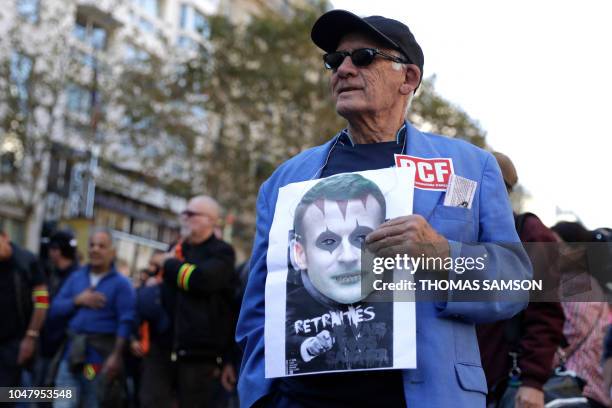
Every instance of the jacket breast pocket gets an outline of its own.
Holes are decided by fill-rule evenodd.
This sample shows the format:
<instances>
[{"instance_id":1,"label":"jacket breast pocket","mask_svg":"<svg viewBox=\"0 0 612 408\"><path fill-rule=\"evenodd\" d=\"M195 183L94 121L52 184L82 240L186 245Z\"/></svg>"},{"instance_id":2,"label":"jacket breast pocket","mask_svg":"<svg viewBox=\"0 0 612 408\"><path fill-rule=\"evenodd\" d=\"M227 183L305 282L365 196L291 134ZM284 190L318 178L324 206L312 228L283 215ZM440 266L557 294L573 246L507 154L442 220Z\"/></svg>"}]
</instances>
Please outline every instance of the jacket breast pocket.
<instances>
[{"instance_id":1,"label":"jacket breast pocket","mask_svg":"<svg viewBox=\"0 0 612 408\"><path fill-rule=\"evenodd\" d=\"M430 220L432 227L446 238L450 240L465 242L469 242L476 241L475 233L473 223L473 210L461 207L453 207L442 205L437 205L432 213Z\"/></svg>"},{"instance_id":2,"label":"jacket breast pocket","mask_svg":"<svg viewBox=\"0 0 612 408\"><path fill-rule=\"evenodd\" d=\"M486 379L483 368L480 366L461 363L455 363L455 370L458 381L461 388L467 391L479 392L486 395L488 392Z\"/></svg>"}]
</instances>

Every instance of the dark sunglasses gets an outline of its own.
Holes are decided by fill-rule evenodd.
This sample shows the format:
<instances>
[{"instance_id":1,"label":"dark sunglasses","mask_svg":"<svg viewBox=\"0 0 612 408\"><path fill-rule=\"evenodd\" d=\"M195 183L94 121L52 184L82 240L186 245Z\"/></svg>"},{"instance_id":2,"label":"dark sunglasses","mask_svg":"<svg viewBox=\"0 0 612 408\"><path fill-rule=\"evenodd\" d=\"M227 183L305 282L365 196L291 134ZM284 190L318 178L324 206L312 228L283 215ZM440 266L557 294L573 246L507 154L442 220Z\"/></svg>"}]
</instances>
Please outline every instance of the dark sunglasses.
<instances>
[{"instance_id":1,"label":"dark sunglasses","mask_svg":"<svg viewBox=\"0 0 612 408\"><path fill-rule=\"evenodd\" d=\"M324 54L323 57L324 64L327 69L337 70L347 56L350 56L352 62L355 66L362 67L366 66L372 63L377 56L392 61L404 64L409 63L406 59L385 53L373 48L362 48L351 51L338 51Z\"/></svg>"},{"instance_id":2,"label":"dark sunglasses","mask_svg":"<svg viewBox=\"0 0 612 408\"><path fill-rule=\"evenodd\" d=\"M192 211L190 210L185 210L181 212L180 215L185 217L188 218L196 216L204 216L207 214Z\"/></svg>"}]
</instances>

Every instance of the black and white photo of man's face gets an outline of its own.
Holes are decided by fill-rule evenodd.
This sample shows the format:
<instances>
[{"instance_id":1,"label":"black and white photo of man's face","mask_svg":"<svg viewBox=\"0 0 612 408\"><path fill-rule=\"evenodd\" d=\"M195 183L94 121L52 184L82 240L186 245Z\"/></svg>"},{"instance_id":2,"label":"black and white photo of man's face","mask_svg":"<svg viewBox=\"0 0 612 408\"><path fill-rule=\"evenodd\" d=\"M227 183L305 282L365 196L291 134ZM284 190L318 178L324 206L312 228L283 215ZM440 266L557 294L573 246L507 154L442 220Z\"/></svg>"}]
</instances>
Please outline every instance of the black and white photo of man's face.
<instances>
[{"instance_id":1,"label":"black and white photo of man's face","mask_svg":"<svg viewBox=\"0 0 612 408\"><path fill-rule=\"evenodd\" d=\"M319 292L338 303L349 304L362 300L370 293L362 290L362 279L373 280L369 275L362 276L361 267L361 249L366 236L380 225L384 220L385 215L380 204L372 195L367 195L364 199L342 200L343 201L321 200L312 204L306 209L302 221L303 235L295 247L296 260L301 269L306 269L310 281ZM363 286L372 288L371 284Z\"/></svg>"}]
</instances>

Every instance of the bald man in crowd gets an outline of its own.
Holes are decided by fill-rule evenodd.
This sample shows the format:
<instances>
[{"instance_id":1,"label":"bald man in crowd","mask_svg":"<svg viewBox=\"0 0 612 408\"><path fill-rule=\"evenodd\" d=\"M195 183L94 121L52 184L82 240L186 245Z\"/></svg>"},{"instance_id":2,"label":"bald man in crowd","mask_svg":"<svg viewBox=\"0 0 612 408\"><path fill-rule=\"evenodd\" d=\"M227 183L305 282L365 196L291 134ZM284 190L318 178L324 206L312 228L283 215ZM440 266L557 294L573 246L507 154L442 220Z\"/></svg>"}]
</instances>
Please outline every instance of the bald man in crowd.
<instances>
[{"instance_id":1,"label":"bald man in crowd","mask_svg":"<svg viewBox=\"0 0 612 408\"><path fill-rule=\"evenodd\" d=\"M232 315L233 289L234 250L230 245L216 237L214 232L221 213L219 205L213 198L206 196L196 196L189 201L185 210L180 213L181 238L166 256L163 266L163 280L158 292L162 307L170 321L168 332L153 334L149 353L144 360L140 399L143 407L171 407L175 394L180 407L205 407L209 405L214 381L225 356L232 350L234 319ZM221 379L228 382L228 372L226 365Z\"/></svg>"}]
</instances>

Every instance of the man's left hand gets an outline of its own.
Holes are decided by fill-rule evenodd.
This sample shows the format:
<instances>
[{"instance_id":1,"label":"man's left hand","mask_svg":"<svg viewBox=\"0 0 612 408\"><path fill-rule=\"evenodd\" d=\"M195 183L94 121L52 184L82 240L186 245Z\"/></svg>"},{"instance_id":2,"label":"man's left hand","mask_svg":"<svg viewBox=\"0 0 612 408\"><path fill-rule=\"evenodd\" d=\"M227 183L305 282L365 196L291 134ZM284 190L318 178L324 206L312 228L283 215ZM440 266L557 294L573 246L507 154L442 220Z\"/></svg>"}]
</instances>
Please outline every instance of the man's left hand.
<instances>
[{"instance_id":1,"label":"man's left hand","mask_svg":"<svg viewBox=\"0 0 612 408\"><path fill-rule=\"evenodd\" d=\"M515 402L515 408L544 408L544 394L541 390L531 387L525 386L521 386L518 390L516 395Z\"/></svg>"},{"instance_id":2,"label":"man's left hand","mask_svg":"<svg viewBox=\"0 0 612 408\"><path fill-rule=\"evenodd\" d=\"M235 370L232 364L225 364L221 372L220 379L221 384L227 392L231 392L234 390L236 382L236 375Z\"/></svg>"},{"instance_id":3,"label":"man's left hand","mask_svg":"<svg viewBox=\"0 0 612 408\"><path fill-rule=\"evenodd\" d=\"M17 360L18 365L22 366L27 364L32 358L34 354L36 346L36 341L33 337L27 336L22 339L20 344L18 357Z\"/></svg>"},{"instance_id":4,"label":"man's left hand","mask_svg":"<svg viewBox=\"0 0 612 408\"><path fill-rule=\"evenodd\" d=\"M121 355L116 352L114 352L109 355L104 364L102 368L102 372L108 380L112 380L118 376L122 369L122 365L123 363Z\"/></svg>"},{"instance_id":5,"label":"man's left hand","mask_svg":"<svg viewBox=\"0 0 612 408\"><path fill-rule=\"evenodd\" d=\"M409 215L395 218L384 223L366 237L366 241L367 249L378 256L389 257L393 257L398 254L402 255L405 254L415 257L419 257L423 255L426 257L436 257L445 258L450 256L450 247L447 239L432 228L430 224L420 215Z\"/></svg>"}]
</instances>

